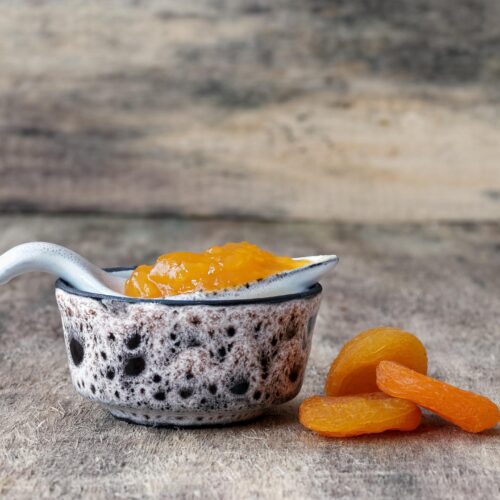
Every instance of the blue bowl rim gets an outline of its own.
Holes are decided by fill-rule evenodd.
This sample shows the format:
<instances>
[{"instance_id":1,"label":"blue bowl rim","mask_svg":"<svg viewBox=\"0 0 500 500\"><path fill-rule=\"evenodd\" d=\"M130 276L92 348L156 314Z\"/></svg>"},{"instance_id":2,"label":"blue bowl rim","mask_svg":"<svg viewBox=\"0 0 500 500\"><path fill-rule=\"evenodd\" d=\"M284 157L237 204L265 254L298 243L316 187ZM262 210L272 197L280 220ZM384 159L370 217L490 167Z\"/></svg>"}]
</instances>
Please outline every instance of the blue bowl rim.
<instances>
[{"instance_id":1,"label":"blue bowl rim","mask_svg":"<svg viewBox=\"0 0 500 500\"><path fill-rule=\"evenodd\" d=\"M213 306L228 306L254 304L265 304L280 303L295 300L312 298L322 292L322 287L320 283L316 283L307 289L296 293L263 298L243 299L209 299L188 300L150 299L107 295L83 291L75 288L70 285L60 277L55 284L55 288L62 290L72 295L94 299L99 301L108 300L118 301L127 303L160 304L172 306L206 305ZM104 270L108 272L115 272L133 270L136 266L130 267L119 267L105 268Z\"/></svg>"}]
</instances>

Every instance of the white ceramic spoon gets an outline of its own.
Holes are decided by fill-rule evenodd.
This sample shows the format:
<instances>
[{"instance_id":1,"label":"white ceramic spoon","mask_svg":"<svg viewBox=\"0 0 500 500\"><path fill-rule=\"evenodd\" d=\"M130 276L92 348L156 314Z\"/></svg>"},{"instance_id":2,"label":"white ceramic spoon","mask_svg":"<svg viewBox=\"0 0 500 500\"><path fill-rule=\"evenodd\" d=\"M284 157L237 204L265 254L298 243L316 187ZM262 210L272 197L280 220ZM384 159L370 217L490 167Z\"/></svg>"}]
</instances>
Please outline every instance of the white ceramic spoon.
<instances>
[{"instance_id":1,"label":"white ceramic spoon","mask_svg":"<svg viewBox=\"0 0 500 500\"><path fill-rule=\"evenodd\" d=\"M19 245L0 255L0 285L8 282L13 278L26 272L37 271L47 272L63 279L75 288L83 291L105 295L118 296L123 297L125 281L131 272L109 273L91 263L80 255L65 247L51 243L39 242L32 242ZM317 282L327 272L337 264L338 258L334 255L300 257L311 262L305 266L273 275L261 280L248 283L238 288L206 293L201 292L166 297L170 300L198 300L245 299L270 297L303 291Z\"/></svg>"}]
</instances>

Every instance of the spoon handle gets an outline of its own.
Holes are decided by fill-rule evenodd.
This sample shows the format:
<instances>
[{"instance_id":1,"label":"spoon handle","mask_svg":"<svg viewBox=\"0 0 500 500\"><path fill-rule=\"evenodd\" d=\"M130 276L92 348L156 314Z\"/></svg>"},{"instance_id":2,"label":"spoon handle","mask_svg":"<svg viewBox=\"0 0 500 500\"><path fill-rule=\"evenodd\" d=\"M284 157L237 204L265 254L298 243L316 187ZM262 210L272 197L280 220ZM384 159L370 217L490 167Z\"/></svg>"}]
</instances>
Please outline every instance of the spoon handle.
<instances>
[{"instance_id":1,"label":"spoon handle","mask_svg":"<svg viewBox=\"0 0 500 500\"><path fill-rule=\"evenodd\" d=\"M124 279L111 275L93 264L75 252L65 247L51 243L43 242L31 242L16 246L0 256L0 285L8 282L13 278L23 273L35 271L47 272L63 279L75 288L90 292L103 294L122 295L124 283Z\"/></svg>"}]
</instances>

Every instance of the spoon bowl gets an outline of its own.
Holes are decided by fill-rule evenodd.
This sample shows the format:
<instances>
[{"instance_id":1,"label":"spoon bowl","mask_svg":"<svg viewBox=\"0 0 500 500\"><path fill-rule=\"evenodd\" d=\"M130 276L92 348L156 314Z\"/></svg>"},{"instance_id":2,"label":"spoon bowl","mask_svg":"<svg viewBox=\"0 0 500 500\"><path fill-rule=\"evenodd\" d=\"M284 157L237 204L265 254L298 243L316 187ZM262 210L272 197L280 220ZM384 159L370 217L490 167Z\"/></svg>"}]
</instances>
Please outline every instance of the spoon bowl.
<instances>
[{"instance_id":1,"label":"spoon bowl","mask_svg":"<svg viewBox=\"0 0 500 500\"><path fill-rule=\"evenodd\" d=\"M223 300L246 299L257 299L284 295L308 289L310 287L319 281L323 276L337 265L338 261L338 257L334 255L321 255L296 258L293 260L308 260L310 263L298 268L274 274L263 279L258 280L246 283L236 288L226 289L209 292L195 292L187 294L180 294L167 297L171 300L185 300L189 299L202 300Z\"/></svg>"}]
</instances>

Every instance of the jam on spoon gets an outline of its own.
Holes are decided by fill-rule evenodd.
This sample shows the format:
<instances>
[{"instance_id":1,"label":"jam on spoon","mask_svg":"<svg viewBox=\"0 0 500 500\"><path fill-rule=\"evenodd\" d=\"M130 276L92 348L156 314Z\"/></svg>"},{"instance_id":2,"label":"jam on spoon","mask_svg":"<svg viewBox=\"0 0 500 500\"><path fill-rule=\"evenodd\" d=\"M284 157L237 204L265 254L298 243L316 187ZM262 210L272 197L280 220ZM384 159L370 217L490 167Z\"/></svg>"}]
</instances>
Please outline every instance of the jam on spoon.
<instances>
[{"instance_id":1,"label":"jam on spoon","mask_svg":"<svg viewBox=\"0 0 500 500\"><path fill-rule=\"evenodd\" d=\"M203 291L208 292L241 287L247 283L265 278L278 273L298 268L307 265L310 261L306 259L299 260L284 256L277 256L260 248L256 245L246 242L228 243L222 246L214 246L201 253L183 252L177 252L161 255L152 266L140 265L132 273L125 286L125 294L132 297L151 298L158 298Z\"/></svg>"}]
</instances>

